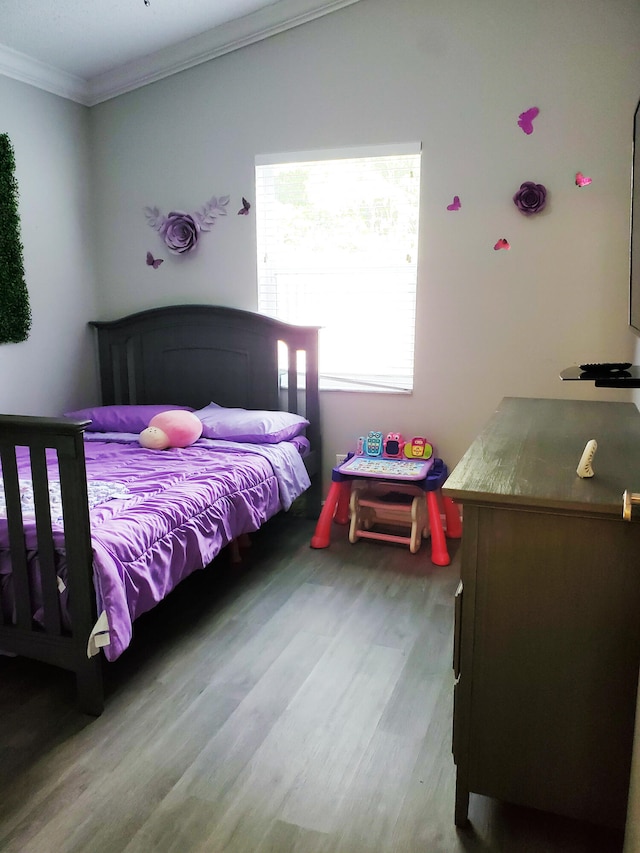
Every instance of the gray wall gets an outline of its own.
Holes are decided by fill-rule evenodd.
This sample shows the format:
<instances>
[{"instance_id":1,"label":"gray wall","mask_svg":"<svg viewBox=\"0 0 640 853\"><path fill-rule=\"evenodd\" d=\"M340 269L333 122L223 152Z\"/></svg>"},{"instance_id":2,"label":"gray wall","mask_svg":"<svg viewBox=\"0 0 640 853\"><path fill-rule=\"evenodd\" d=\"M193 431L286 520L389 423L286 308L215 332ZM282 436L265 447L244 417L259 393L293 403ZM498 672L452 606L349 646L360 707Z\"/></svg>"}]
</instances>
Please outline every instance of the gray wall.
<instances>
[{"instance_id":1,"label":"gray wall","mask_svg":"<svg viewBox=\"0 0 640 853\"><path fill-rule=\"evenodd\" d=\"M32 313L32 331L24 343L0 345L0 412L57 415L82 400L97 395L92 341L85 323L96 313L91 227L96 211L90 201L89 116L86 108L0 75L0 132L9 134L15 154L25 272Z\"/></svg>"},{"instance_id":2,"label":"gray wall","mask_svg":"<svg viewBox=\"0 0 640 853\"><path fill-rule=\"evenodd\" d=\"M363 0L358 4L91 109L98 220L96 251L100 316L108 319L130 310L180 301L211 301L251 309L256 307L255 219L236 216L242 194L252 200L255 154L417 139L423 141L423 176L415 392L407 397L327 392L322 399L327 467L337 452L352 448L356 437L371 428L429 435L446 461L453 465L504 395L630 399L630 394L559 382L558 371L574 362L632 358L636 339L627 324L630 155L632 116L640 91L640 7L635 0L542 0L515 3L511 0ZM221 193L231 193L230 215L203 238L197 256L177 259L169 256L143 216L144 205L192 210ZM516 211L511 196L525 179L544 183L551 194L547 212L529 220ZM531 137L517 128L518 113L535 104L541 109ZM145 267L147 249L167 259L158 271ZM592 186L578 190L573 179L579 169L593 178ZM504 235L511 241L511 251L493 251L494 242ZM445 209L455 193L463 200L456 214Z\"/></svg>"},{"instance_id":3,"label":"gray wall","mask_svg":"<svg viewBox=\"0 0 640 853\"><path fill-rule=\"evenodd\" d=\"M631 124L640 89L640 7L635 0L538 0L534 3L503 0L363 0L355 5L90 109L0 77L1 130L10 133L16 151L27 278L34 315L34 329L27 343L0 347L0 407L6 411L51 412L97 400L92 349L85 322L165 303L211 301L251 309L256 307L255 219L236 216L242 194L252 201L254 156L262 153L414 140L424 143L415 390L411 397L327 392L322 397L327 466L364 431L373 428L428 435L452 466L504 395L631 399L631 394L560 382L556 376L562 367L585 360L639 359L638 340L627 324L628 245ZM214 194L231 193L229 216L203 237L197 255L179 259L169 256L143 216L144 205L194 210ZM551 193L547 212L530 220L518 214L510 198L524 179L544 183ZM518 113L534 104L542 110L529 137L516 124ZM592 186L577 190L573 178L578 169L593 177ZM158 271L145 266L146 250L166 258ZM462 210L452 214L445 209L454 194L461 196ZM510 252L492 250L502 235L513 244Z\"/></svg>"}]
</instances>

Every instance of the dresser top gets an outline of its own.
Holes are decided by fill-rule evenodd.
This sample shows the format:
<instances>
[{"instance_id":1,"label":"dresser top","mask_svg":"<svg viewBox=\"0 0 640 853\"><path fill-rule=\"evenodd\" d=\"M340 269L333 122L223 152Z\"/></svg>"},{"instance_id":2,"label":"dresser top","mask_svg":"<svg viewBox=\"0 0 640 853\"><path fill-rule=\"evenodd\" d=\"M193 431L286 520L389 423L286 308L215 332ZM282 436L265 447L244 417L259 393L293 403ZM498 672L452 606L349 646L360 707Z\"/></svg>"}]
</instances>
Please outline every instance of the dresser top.
<instances>
[{"instance_id":1,"label":"dresser top","mask_svg":"<svg viewBox=\"0 0 640 853\"><path fill-rule=\"evenodd\" d=\"M633 403L506 397L493 416L451 473L443 487L443 493L464 503L503 504L617 515L622 519L622 496L624 491L640 491L640 413ZM579 478L576 471L586 443L595 438L598 446L592 464L595 475L591 478Z\"/></svg>"}]
</instances>

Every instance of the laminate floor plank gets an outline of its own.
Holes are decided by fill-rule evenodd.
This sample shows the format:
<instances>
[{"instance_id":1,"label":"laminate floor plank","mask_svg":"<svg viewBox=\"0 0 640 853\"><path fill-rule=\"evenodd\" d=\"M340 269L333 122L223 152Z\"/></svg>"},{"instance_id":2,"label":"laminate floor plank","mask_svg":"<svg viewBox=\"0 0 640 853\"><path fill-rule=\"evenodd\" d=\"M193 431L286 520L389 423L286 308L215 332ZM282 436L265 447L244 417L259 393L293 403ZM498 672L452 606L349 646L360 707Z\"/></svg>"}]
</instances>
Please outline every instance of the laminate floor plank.
<instances>
[{"instance_id":1,"label":"laminate floor plank","mask_svg":"<svg viewBox=\"0 0 640 853\"><path fill-rule=\"evenodd\" d=\"M395 830L420 749L420 740L407 736L388 733L378 728L360 761L351 783L346 789L337 810L334 820L335 827L331 844L325 852L346 853L363 850L394 850Z\"/></svg>"},{"instance_id":2,"label":"laminate floor plank","mask_svg":"<svg viewBox=\"0 0 640 853\"><path fill-rule=\"evenodd\" d=\"M473 838L469 838L454 827L452 817L452 810L455 792L455 773L450 771L453 765L451 750L452 721L450 711L452 689L449 681L443 681L435 690L435 696L430 705L430 713L411 776L406 787L406 796L395 829L391 848L400 851L427 850L431 853L456 853L464 851L491 850L482 844L477 847ZM503 853L516 853L517 847L512 851L507 848Z\"/></svg>"},{"instance_id":3,"label":"laminate floor plank","mask_svg":"<svg viewBox=\"0 0 640 853\"><path fill-rule=\"evenodd\" d=\"M0 657L0 852L5 853L540 853L621 853L622 834L471 795L469 828L459 831L453 824L455 770L451 754L453 597L459 578L459 543L449 542L452 564L441 568L430 563L428 540L414 556L403 546L364 541L350 545L346 526L334 525L328 549L310 549L313 523L290 515L280 517L254 536L239 567L223 556L211 568L183 582L166 601L136 622L133 644L117 662L105 666L106 708L97 720L75 710L73 676L40 663Z\"/></svg>"},{"instance_id":4,"label":"laminate floor plank","mask_svg":"<svg viewBox=\"0 0 640 853\"><path fill-rule=\"evenodd\" d=\"M448 627L445 631L439 630L442 618L442 606L432 606L424 620L422 630L417 634L412 648L408 655L404 671L386 708L380 725L384 730L417 738L423 737L432 721L436 703L444 685L450 695L453 689L452 652L452 626Z\"/></svg>"},{"instance_id":5,"label":"laminate floor plank","mask_svg":"<svg viewBox=\"0 0 640 853\"><path fill-rule=\"evenodd\" d=\"M39 819L41 804L26 813L22 832L14 832L12 840L15 849L27 852L48 849L59 851L106 851L123 849L142 821L149 815L176 784L209 740L211 729L223 724L240 700L234 695L230 697L220 691L212 692L198 702L193 702L176 716L170 715L170 708L162 704L153 719L148 713L137 726L135 720L128 720L124 748L116 735L106 741L100 738L100 747L90 746L81 751L81 757L61 776L54 773L52 777L59 780L57 788L50 792L45 804L50 818L34 836L33 830ZM161 732L163 717L165 725Z\"/></svg>"},{"instance_id":6,"label":"laminate floor plank","mask_svg":"<svg viewBox=\"0 0 640 853\"><path fill-rule=\"evenodd\" d=\"M280 727L282 736L292 743L300 768L292 788L288 793L281 816L285 821L319 832L331 832L336 830L336 811L376 730L380 717L402 669L403 657L398 650L372 646L367 649L351 678L351 682L332 712L316 726L307 727L308 716L294 699L283 716Z\"/></svg>"},{"instance_id":7,"label":"laminate floor plank","mask_svg":"<svg viewBox=\"0 0 640 853\"><path fill-rule=\"evenodd\" d=\"M219 828L228 808L228 802L235 800L234 787L279 719L291 696L322 653L325 641L304 632L298 632L289 645L221 727L210 728L210 738L150 817L141 828L143 837L154 839L154 850L184 850L184 827L172 817L180 812L182 802L189 802L191 819L197 821L200 833L216 832L219 841L221 834ZM213 684L208 692L214 695L218 686ZM134 841L128 849L138 849L138 842Z\"/></svg>"},{"instance_id":8,"label":"laminate floor plank","mask_svg":"<svg viewBox=\"0 0 640 853\"><path fill-rule=\"evenodd\" d=\"M325 834L304 829L276 819L272 824L270 830L256 849L254 853L325 853L328 838Z\"/></svg>"}]
</instances>

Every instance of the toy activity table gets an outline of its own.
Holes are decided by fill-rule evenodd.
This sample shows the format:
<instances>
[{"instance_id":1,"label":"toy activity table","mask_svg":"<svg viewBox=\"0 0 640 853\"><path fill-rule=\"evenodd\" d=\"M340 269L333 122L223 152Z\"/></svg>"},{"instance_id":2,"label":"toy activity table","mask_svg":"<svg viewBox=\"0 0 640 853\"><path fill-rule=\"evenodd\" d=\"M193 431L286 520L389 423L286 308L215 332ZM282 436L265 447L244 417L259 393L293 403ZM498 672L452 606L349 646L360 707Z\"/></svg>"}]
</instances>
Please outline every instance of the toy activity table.
<instances>
[{"instance_id":1,"label":"toy activity table","mask_svg":"<svg viewBox=\"0 0 640 853\"><path fill-rule=\"evenodd\" d=\"M425 493L426 515L431 535L431 559L434 564L444 566L451 563L445 538L460 538L462 530L459 512L452 500L441 493L441 488L448 475L447 465L440 459L432 457L428 459L390 459L351 455L344 463L333 468L331 485L311 540L311 548L327 548L330 543L332 522L345 525L349 523L350 510L358 512L360 505L367 507L383 519L393 522L401 519L403 508L411 527L410 537L399 537L364 529L370 517L356 518L350 533L350 541L354 542L358 538L384 539L388 541L409 543L413 554L417 550L425 523L425 518L419 503L404 504L378 500L375 496L357 497L352 501L352 487L355 482L369 479L385 484L392 490L394 485L411 486ZM442 525L441 506L444 513L446 528Z\"/></svg>"}]
</instances>

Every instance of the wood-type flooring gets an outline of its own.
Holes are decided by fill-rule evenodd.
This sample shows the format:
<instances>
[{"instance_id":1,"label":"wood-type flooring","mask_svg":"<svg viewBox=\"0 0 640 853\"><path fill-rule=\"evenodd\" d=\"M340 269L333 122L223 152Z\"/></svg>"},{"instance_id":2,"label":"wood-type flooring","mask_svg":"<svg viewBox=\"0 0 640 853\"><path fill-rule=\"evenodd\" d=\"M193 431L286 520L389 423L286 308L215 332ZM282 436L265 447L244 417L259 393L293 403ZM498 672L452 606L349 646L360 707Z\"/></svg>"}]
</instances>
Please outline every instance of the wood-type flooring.
<instances>
[{"instance_id":1,"label":"wood-type flooring","mask_svg":"<svg viewBox=\"0 0 640 853\"><path fill-rule=\"evenodd\" d=\"M100 718L87 717L75 708L72 675L31 661L0 657L0 850L6 853L438 853L621 853L622 836L603 829L471 795L469 828L457 831L453 823L455 770L451 756L453 596L459 579L459 543L451 542L452 564L443 568L430 563L428 541L415 556L404 546L375 542L348 543L346 528L335 525L329 549L311 550L312 522L281 515L255 535L240 567L221 555L213 566L185 581L165 602L136 623L133 644L117 662L106 665L106 709Z\"/></svg>"}]
</instances>

